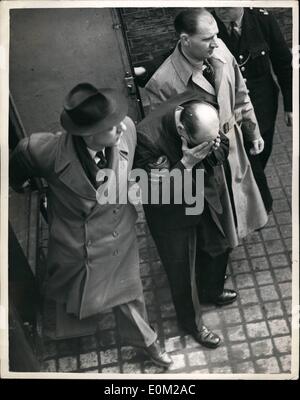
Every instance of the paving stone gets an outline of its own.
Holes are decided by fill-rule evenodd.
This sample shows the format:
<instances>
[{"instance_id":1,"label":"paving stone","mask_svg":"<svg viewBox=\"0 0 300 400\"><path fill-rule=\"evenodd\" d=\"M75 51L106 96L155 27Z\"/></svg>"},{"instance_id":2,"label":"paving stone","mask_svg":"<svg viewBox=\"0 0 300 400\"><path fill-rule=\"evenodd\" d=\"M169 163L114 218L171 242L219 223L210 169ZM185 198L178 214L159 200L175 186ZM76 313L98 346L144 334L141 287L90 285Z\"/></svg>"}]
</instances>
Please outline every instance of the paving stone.
<instances>
[{"instance_id":1,"label":"paving stone","mask_svg":"<svg viewBox=\"0 0 300 400\"><path fill-rule=\"evenodd\" d=\"M258 284L259 285L261 285L273 283L273 278L271 272L268 270L264 271L258 271L255 273L255 277Z\"/></svg>"},{"instance_id":2,"label":"paving stone","mask_svg":"<svg viewBox=\"0 0 300 400\"><path fill-rule=\"evenodd\" d=\"M89 352L91 353L81 354L80 355L80 368L84 369L85 368L93 367L94 366L98 366L98 360L97 353L95 352Z\"/></svg>"},{"instance_id":3,"label":"paving stone","mask_svg":"<svg viewBox=\"0 0 300 400\"><path fill-rule=\"evenodd\" d=\"M260 242L262 240L259 232L254 232L250 233L245 239L246 244L247 243L251 243Z\"/></svg>"},{"instance_id":4,"label":"paving stone","mask_svg":"<svg viewBox=\"0 0 300 400\"><path fill-rule=\"evenodd\" d=\"M259 322L246 324L246 327L249 338L253 339L256 338L261 338L269 336L269 332L267 327L266 322L262 321L264 322Z\"/></svg>"},{"instance_id":5,"label":"paving stone","mask_svg":"<svg viewBox=\"0 0 300 400\"><path fill-rule=\"evenodd\" d=\"M279 282L291 281L292 277L292 273L290 268L288 267L286 268L279 268L274 270L275 278L276 276L276 281Z\"/></svg>"},{"instance_id":6,"label":"paving stone","mask_svg":"<svg viewBox=\"0 0 300 400\"><path fill-rule=\"evenodd\" d=\"M276 349L281 353L290 353L291 351L291 337L289 336L280 336L282 337L278 337L274 338L274 341Z\"/></svg>"},{"instance_id":7,"label":"paving stone","mask_svg":"<svg viewBox=\"0 0 300 400\"><path fill-rule=\"evenodd\" d=\"M286 312L287 310L288 315L291 315L292 311L292 303L291 299L286 299L288 300L284 300L283 302L285 306Z\"/></svg>"},{"instance_id":8,"label":"paving stone","mask_svg":"<svg viewBox=\"0 0 300 400\"><path fill-rule=\"evenodd\" d=\"M278 293L274 285L268 285L264 286L261 286L260 289L260 294L264 302L266 301L277 300L279 297Z\"/></svg>"},{"instance_id":9,"label":"paving stone","mask_svg":"<svg viewBox=\"0 0 300 400\"><path fill-rule=\"evenodd\" d=\"M251 348L254 355L256 357L266 356L273 355L274 351L273 345L271 339L267 339L263 340L254 342L251 343Z\"/></svg>"},{"instance_id":10,"label":"paving stone","mask_svg":"<svg viewBox=\"0 0 300 400\"><path fill-rule=\"evenodd\" d=\"M282 298L290 298L292 295L292 286L291 282L288 282L284 283L279 283L279 287Z\"/></svg>"},{"instance_id":11,"label":"paving stone","mask_svg":"<svg viewBox=\"0 0 300 400\"><path fill-rule=\"evenodd\" d=\"M160 299L158 300L163 303L165 302L169 302L173 299L171 299L171 294L169 288L165 287L164 288L160 288L156 290L156 294L153 293L153 303L156 302L156 299Z\"/></svg>"},{"instance_id":12,"label":"paving stone","mask_svg":"<svg viewBox=\"0 0 300 400\"><path fill-rule=\"evenodd\" d=\"M265 251L262 243L258 243L256 244L248 244L247 247L250 257L261 256L263 256L265 253Z\"/></svg>"},{"instance_id":13,"label":"paving stone","mask_svg":"<svg viewBox=\"0 0 300 400\"><path fill-rule=\"evenodd\" d=\"M67 357L59 358L58 363L58 371L61 372L71 372L77 370L77 358L72 356L73 357Z\"/></svg>"},{"instance_id":14,"label":"paving stone","mask_svg":"<svg viewBox=\"0 0 300 400\"><path fill-rule=\"evenodd\" d=\"M57 342L57 354L60 356L76 354L78 351L78 344L79 346L78 340L76 337L75 339L71 339L61 340Z\"/></svg>"},{"instance_id":15,"label":"paving stone","mask_svg":"<svg viewBox=\"0 0 300 400\"><path fill-rule=\"evenodd\" d=\"M191 366L202 366L207 364L207 363L204 352L202 351L197 351L189 353L187 355L190 367Z\"/></svg>"},{"instance_id":16,"label":"paving stone","mask_svg":"<svg viewBox=\"0 0 300 400\"><path fill-rule=\"evenodd\" d=\"M235 249L234 250L231 254L231 258L232 260L236 260L245 259L246 257L246 255L244 247L240 246Z\"/></svg>"},{"instance_id":17,"label":"paving stone","mask_svg":"<svg viewBox=\"0 0 300 400\"><path fill-rule=\"evenodd\" d=\"M247 322L257 321L263 319L263 315L261 309L259 305L254 305L250 306L246 306L244 307L243 308L244 317L246 321Z\"/></svg>"},{"instance_id":18,"label":"paving stone","mask_svg":"<svg viewBox=\"0 0 300 400\"><path fill-rule=\"evenodd\" d=\"M129 346L122 346L121 351L121 356L123 361L128 361L136 359L138 357L140 357L142 350Z\"/></svg>"},{"instance_id":19,"label":"paving stone","mask_svg":"<svg viewBox=\"0 0 300 400\"><path fill-rule=\"evenodd\" d=\"M284 243L288 251L292 252L293 245L292 242L292 238L284 238Z\"/></svg>"},{"instance_id":20,"label":"paving stone","mask_svg":"<svg viewBox=\"0 0 300 400\"><path fill-rule=\"evenodd\" d=\"M236 326L232 327L228 327L227 332L228 337L230 342L234 342L247 340L246 339L245 334L242 326Z\"/></svg>"},{"instance_id":21,"label":"paving stone","mask_svg":"<svg viewBox=\"0 0 300 400\"><path fill-rule=\"evenodd\" d=\"M284 266L288 266L289 264L289 262L287 256L284 254L276 254L278 255L274 255L270 256L270 261L273 268L283 267Z\"/></svg>"},{"instance_id":22,"label":"paving stone","mask_svg":"<svg viewBox=\"0 0 300 400\"><path fill-rule=\"evenodd\" d=\"M177 322L178 321L174 318L172 319L168 319L163 321L163 328L164 332L167 337L174 336L178 336L179 334L179 328Z\"/></svg>"},{"instance_id":23,"label":"paving stone","mask_svg":"<svg viewBox=\"0 0 300 400\"><path fill-rule=\"evenodd\" d=\"M285 320L283 319L275 319L277 320L272 320L268 321L270 328L272 336L285 334L290 332L287 324Z\"/></svg>"},{"instance_id":24,"label":"paving stone","mask_svg":"<svg viewBox=\"0 0 300 400\"><path fill-rule=\"evenodd\" d=\"M238 288L243 288L252 287L254 286L254 282L253 278L251 274L241 274L237 275L235 279L236 279L236 284Z\"/></svg>"},{"instance_id":25,"label":"paving stone","mask_svg":"<svg viewBox=\"0 0 300 400\"><path fill-rule=\"evenodd\" d=\"M264 358L257 360L256 359L257 368L256 372L261 373L278 373L281 371L280 370L277 359L274 357L270 357L272 358Z\"/></svg>"},{"instance_id":26,"label":"paving stone","mask_svg":"<svg viewBox=\"0 0 300 400\"><path fill-rule=\"evenodd\" d=\"M228 374L226 373L231 374L232 372L232 370L230 366L226 365L220 367L216 367L212 369L212 373L217 374Z\"/></svg>"},{"instance_id":27,"label":"paving stone","mask_svg":"<svg viewBox=\"0 0 300 400\"><path fill-rule=\"evenodd\" d=\"M237 261L232 261L231 264L231 270L232 270L234 275L239 273L248 272L250 271L249 261L247 260L239 260Z\"/></svg>"},{"instance_id":28,"label":"paving stone","mask_svg":"<svg viewBox=\"0 0 300 400\"><path fill-rule=\"evenodd\" d=\"M289 210L290 208L288 202L284 199L275 199L273 202L273 210L276 212L284 212Z\"/></svg>"},{"instance_id":29,"label":"paving stone","mask_svg":"<svg viewBox=\"0 0 300 400\"><path fill-rule=\"evenodd\" d=\"M148 290L153 289L153 284L152 277L143 277L141 278L143 287L144 290Z\"/></svg>"},{"instance_id":30,"label":"paving stone","mask_svg":"<svg viewBox=\"0 0 300 400\"><path fill-rule=\"evenodd\" d=\"M105 367L100 370L102 371L100 372L109 374L112 373L120 373L121 371L120 366L112 366L108 367Z\"/></svg>"},{"instance_id":31,"label":"paving stone","mask_svg":"<svg viewBox=\"0 0 300 400\"><path fill-rule=\"evenodd\" d=\"M237 364L235 373L246 373L244 374L251 373L255 373L255 370L254 365L252 361L246 361L248 362L239 363Z\"/></svg>"},{"instance_id":32,"label":"paving stone","mask_svg":"<svg viewBox=\"0 0 300 400\"><path fill-rule=\"evenodd\" d=\"M285 355L280 357L280 361L282 368L283 372L287 372L285 373L291 372L291 356L289 355Z\"/></svg>"},{"instance_id":33,"label":"paving stone","mask_svg":"<svg viewBox=\"0 0 300 400\"><path fill-rule=\"evenodd\" d=\"M126 363L128 362L124 363L122 367L123 371L123 373L133 374L136 373L141 373L141 367L140 363Z\"/></svg>"},{"instance_id":34,"label":"paving stone","mask_svg":"<svg viewBox=\"0 0 300 400\"><path fill-rule=\"evenodd\" d=\"M49 359L51 360L44 361L42 364L42 372L57 372L56 365L56 361L53 359Z\"/></svg>"},{"instance_id":35,"label":"paving stone","mask_svg":"<svg viewBox=\"0 0 300 400\"><path fill-rule=\"evenodd\" d=\"M256 291L254 288L249 288L251 289L247 289L239 290L239 296L242 304L244 305L252 303L259 303L259 299L258 299Z\"/></svg>"},{"instance_id":36,"label":"paving stone","mask_svg":"<svg viewBox=\"0 0 300 400\"><path fill-rule=\"evenodd\" d=\"M152 363L149 361L148 361L144 363L144 372L150 374L164 373L165 372L165 368L163 367L157 366Z\"/></svg>"},{"instance_id":37,"label":"paving stone","mask_svg":"<svg viewBox=\"0 0 300 400\"><path fill-rule=\"evenodd\" d=\"M151 274L151 268L149 263L140 263L140 265L141 277L148 276Z\"/></svg>"},{"instance_id":38,"label":"paving stone","mask_svg":"<svg viewBox=\"0 0 300 400\"><path fill-rule=\"evenodd\" d=\"M223 362L228 361L228 352L225 346L223 345L222 345L213 350L214 351L209 350L206 352L206 356L208 360L208 363L218 363L218 364Z\"/></svg>"},{"instance_id":39,"label":"paving stone","mask_svg":"<svg viewBox=\"0 0 300 400\"><path fill-rule=\"evenodd\" d=\"M233 358L239 361L248 359L250 357L250 353L249 346L247 343L242 343L240 344L232 345L231 348L231 353Z\"/></svg>"},{"instance_id":40,"label":"paving stone","mask_svg":"<svg viewBox=\"0 0 300 400\"><path fill-rule=\"evenodd\" d=\"M251 259L254 271L259 270L265 270L269 268L269 264L267 258L265 257L261 257L257 258L253 258Z\"/></svg>"},{"instance_id":41,"label":"paving stone","mask_svg":"<svg viewBox=\"0 0 300 400\"><path fill-rule=\"evenodd\" d=\"M109 350L101 351L100 354L101 365L117 363L118 361L118 353L117 349L107 349Z\"/></svg>"},{"instance_id":42,"label":"paving stone","mask_svg":"<svg viewBox=\"0 0 300 400\"><path fill-rule=\"evenodd\" d=\"M199 343L195 341L195 339L190 335L186 335L185 337L184 335L185 343L185 348L188 349L192 348L199 347Z\"/></svg>"},{"instance_id":43,"label":"paving stone","mask_svg":"<svg viewBox=\"0 0 300 400\"><path fill-rule=\"evenodd\" d=\"M263 310L264 309L267 319L273 318L276 317L283 316L283 308L281 302L277 301L273 302L265 302L262 306Z\"/></svg>"},{"instance_id":44,"label":"paving stone","mask_svg":"<svg viewBox=\"0 0 300 400\"><path fill-rule=\"evenodd\" d=\"M292 225L288 224L290 225L284 225L280 226L280 230L281 234L284 238L287 238L292 237Z\"/></svg>"},{"instance_id":45,"label":"paving stone","mask_svg":"<svg viewBox=\"0 0 300 400\"><path fill-rule=\"evenodd\" d=\"M279 231L278 231L277 227L273 227L271 228L267 228L263 229L261 233L262 233L263 239L264 240L270 240L279 239L280 237Z\"/></svg>"},{"instance_id":46,"label":"paving stone","mask_svg":"<svg viewBox=\"0 0 300 400\"><path fill-rule=\"evenodd\" d=\"M176 355L171 355L171 356L173 363L169 368L169 371L173 371L179 369L185 368L186 366L185 359L183 354L180 354Z\"/></svg>"},{"instance_id":47,"label":"paving stone","mask_svg":"<svg viewBox=\"0 0 300 400\"><path fill-rule=\"evenodd\" d=\"M231 309L225 310L227 309L222 310L223 317L225 320L226 324L240 324L241 322L241 317L240 310L236 308L235 309Z\"/></svg>"},{"instance_id":48,"label":"paving stone","mask_svg":"<svg viewBox=\"0 0 300 400\"><path fill-rule=\"evenodd\" d=\"M209 326L210 329L215 329L213 328L219 327L221 320L220 322L220 318L217 312L213 311L211 311L209 312L204 314L203 317L203 321L205 325Z\"/></svg>"},{"instance_id":49,"label":"paving stone","mask_svg":"<svg viewBox=\"0 0 300 400\"><path fill-rule=\"evenodd\" d=\"M265 242L266 249L268 254L281 253L285 250L283 243L281 240L271 240Z\"/></svg>"},{"instance_id":50,"label":"paving stone","mask_svg":"<svg viewBox=\"0 0 300 400\"><path fill-rule=\"evenodd\" d=\"M170 352L182 349L183 346L182 345L181 336L174 336L176 337L167 338L169 339L165 340L165 348L167 352Z\"/></svg>"},{"instance_id":51,"label":"paving stone","mask_svg":"<svg viewBox=\"0 0 300 400\"><path fill-rule=\"evenodd\" d=\"M199 374L209 374L210 372L208 368L203 368L199 369L192 369L191 372L193 375L197 374L201 375Z\"/></svg>"},{"instance_id":52,"label":"paving stone","mask_svg":"<svg viewBox=\"0 0 300 400\"><path fill-rule=\"evenodd\" d=\"M272 195L273 199L281 199L285 197L285 194L282 188L276 188L278 189L273 189L272 191ZM280 162L279 161L279 160L280 159L276 160L276 163Z\"/></svg>"},{"instance_id":53,"label":"paving stone","mask_svg":"<svg viewBox=\"0 0 300 400\"><path fill-rule=\"evenodd\" d=\"M277 211L276 215L276 219L279 225L288 224L292 223L291 222L291 213L289 212L282 212L278 213Z\"/></svg>"}]
</instances>

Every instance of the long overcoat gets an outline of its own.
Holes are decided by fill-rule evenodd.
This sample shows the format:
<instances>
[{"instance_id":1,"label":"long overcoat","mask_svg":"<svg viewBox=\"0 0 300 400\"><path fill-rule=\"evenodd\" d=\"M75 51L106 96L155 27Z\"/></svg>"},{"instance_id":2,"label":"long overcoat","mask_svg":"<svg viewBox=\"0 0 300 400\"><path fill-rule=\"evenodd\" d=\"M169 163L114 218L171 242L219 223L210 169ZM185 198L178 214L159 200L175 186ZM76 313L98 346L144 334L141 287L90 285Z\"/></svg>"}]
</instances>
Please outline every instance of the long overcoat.
<instances>
[{"instance_id":1,"label":"long overcoat","mask_svg":"<svg viewBox=\"0 0 300 400\"><path fill-rule=\"evenodd\" d=\"M217 38L218 46L209 60L213 66L215 74L215 87L214 89L202 75L198 78L197 85L192 81L192 73L191 66L181 53L178 44L174 51L157 70L147 84L146 88L152 108L156 108L158 104L177 94L184 92L188 88L198 91L219 104L220 130L227 135L230 142L229 154L228 158L231 172L232 189L237 220L237 229L239 238L243 238L251 232L264 226L267 222L268 217L258 188L254 178L248 158L244 148L244 140L251 141L260 137L260 132L246 86L235 59L221 40Z\"/></svg>"},{"instance_id":2,"label":"long overcoat","mask_svg":"<svg viewBox=\"0 0 300 400\"><path fill-rule=\"evenodd\" d=\"M65 304L68 312L76 315L81 319L132 300L142 295L142 287L140 277L138 251L135 231L136 211L132 204L110 204L102 205L97 202L97 192L88 179L76 155L71 135L67 133L56 135L49 133L39 133L22 140L13 154L10 167L12 185L16 188L31 176L44 177L48 183L49 244L48 252L46 293L48 297ZM114 171L118 181L125 182L132 165L136 141L136 131L133 122L127 117L125 121L127 128L122 137L119 146L112 147L108 167Z\"/></svg>"}]
</instances>

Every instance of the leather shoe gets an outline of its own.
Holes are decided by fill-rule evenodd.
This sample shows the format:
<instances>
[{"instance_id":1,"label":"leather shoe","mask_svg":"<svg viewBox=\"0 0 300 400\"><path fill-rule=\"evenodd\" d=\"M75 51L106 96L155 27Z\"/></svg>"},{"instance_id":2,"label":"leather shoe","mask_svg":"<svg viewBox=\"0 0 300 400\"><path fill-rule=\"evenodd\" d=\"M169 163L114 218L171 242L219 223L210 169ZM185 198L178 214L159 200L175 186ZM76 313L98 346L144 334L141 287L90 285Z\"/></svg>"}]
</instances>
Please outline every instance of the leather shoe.
<instances>
[{"instance_id":1,"label":"leather shoe","mask_svg":"<svg viewBox=\"0 0 300 400\"><path fill-rule=\"evenodd\" d=\"M153 344L145 348L144 349L148 356L149 356L153 363L159 366L165 367L169 367L172 363L173 362L169 355L164 351L162 349L157 339Z\"/></svg>"},{"instance_id":2,"label":"leather shoe","mask_svg":"<svg viewBox=\"0 0 300 400\"><path fill-rule=\"evenodd\" d=\"M191 334L196 341L202 345L209 348L216 348L220 344L221 340L219 336L208 329L206 326L202 325L201 329L199 331L195 331L191 332Z\"/></svg>"},{"instance_id":3,"label":"leather shoe","mask_svg":"<svg viewBox=\"0 0 300 400\"><path fill-rule=\"evenodd\" d=\"M217 297L216 301L215 299L215 304L219 306L221 306L229 304L235 301L237 297L237 293L233 290L229 289L224 289L223 293Z\"/></svg>"}]
</instances>

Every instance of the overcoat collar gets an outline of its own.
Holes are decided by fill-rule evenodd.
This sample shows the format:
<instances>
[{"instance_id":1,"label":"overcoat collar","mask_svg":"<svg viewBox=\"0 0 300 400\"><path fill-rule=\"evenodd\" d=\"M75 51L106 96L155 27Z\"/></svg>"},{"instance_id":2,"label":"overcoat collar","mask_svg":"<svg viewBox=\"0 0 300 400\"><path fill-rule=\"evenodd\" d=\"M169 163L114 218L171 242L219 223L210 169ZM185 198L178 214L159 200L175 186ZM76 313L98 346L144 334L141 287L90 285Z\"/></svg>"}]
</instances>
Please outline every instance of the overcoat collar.
<instances>
[{"instance_id":1,"label":"overcoat collar","mask_svg":"<svg viewBox=\"0 0 300 400\"><path fill-rule=\"evenodd\" d=\"M175 70L185 86L188 86L188 83L192 75L193 71L191 64L188 61L182 54L180 50L180 41L179 41L174 51L170 57ZM219 85L222 80L222 75L223 65L226 61L220 51L216 48L213 53L209 60L213 66L215 70L215 77L216 81L215 84L216 88L216 92L218 92ZM198 85L203 89L212 95L216 94L211 86L204 77L200 75Z\"/></svg>"},{"instance_id":2,"label":"overcoat collar","mask_svg":"<svg viewBox=\"0 0 300 400\"><path fill-rule=\"evenodd\" d=\"M96 201L96 190L86 175L76 154L71 134L69 133L63 133L59 139L57 155L55 162L55 172L59 180L70 189L78 195L87 199ZM108 168L118 171L119 159L126 161L128 161L128 146L125 138L122 135L119 145L112 147L110 153L108 161Z\"/></svg>"}]
</instances>

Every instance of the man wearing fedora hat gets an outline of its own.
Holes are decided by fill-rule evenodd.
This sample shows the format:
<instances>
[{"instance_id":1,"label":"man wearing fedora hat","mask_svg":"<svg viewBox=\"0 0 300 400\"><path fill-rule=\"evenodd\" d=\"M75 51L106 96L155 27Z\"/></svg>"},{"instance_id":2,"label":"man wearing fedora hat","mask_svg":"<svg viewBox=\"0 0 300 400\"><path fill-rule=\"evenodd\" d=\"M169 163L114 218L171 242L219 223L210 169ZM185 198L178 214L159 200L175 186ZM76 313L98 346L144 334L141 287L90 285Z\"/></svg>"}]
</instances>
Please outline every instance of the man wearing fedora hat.
<instances>
[{"instance_id":1,"label":"man wearing fedora hat","mask_svg":"<svg viewBox=\"0 0 300 400\"><path fill-rule=\"evenodd\" d=\"M167 368L173 361L160 347L156 334L148 323L139 268L138 246L135 232L136 210L131 203L100 204L96 199L102 184L97 179L98 172L104 168L113 171L117 179L127 181L128 173L131 170L136 143L136 130L133 122L127 115L127 101L121 94L111 89L99 89L88 83L82 83L75 86L66 97L60 123L66 132L57 135L50 133L36 133L20 142L11 157L10 170L10 181L13 188L19 190L28 179L34 176L44 177L48 184L47 203L49 226L49 237L46 278L45 283L45 297L55 303L57 327L52 337L59 338L82 336L95 333L99 319L99 314L113 308L117 322L121 342L144 348L154 363Z\"/></svg>"}]
</instances>

